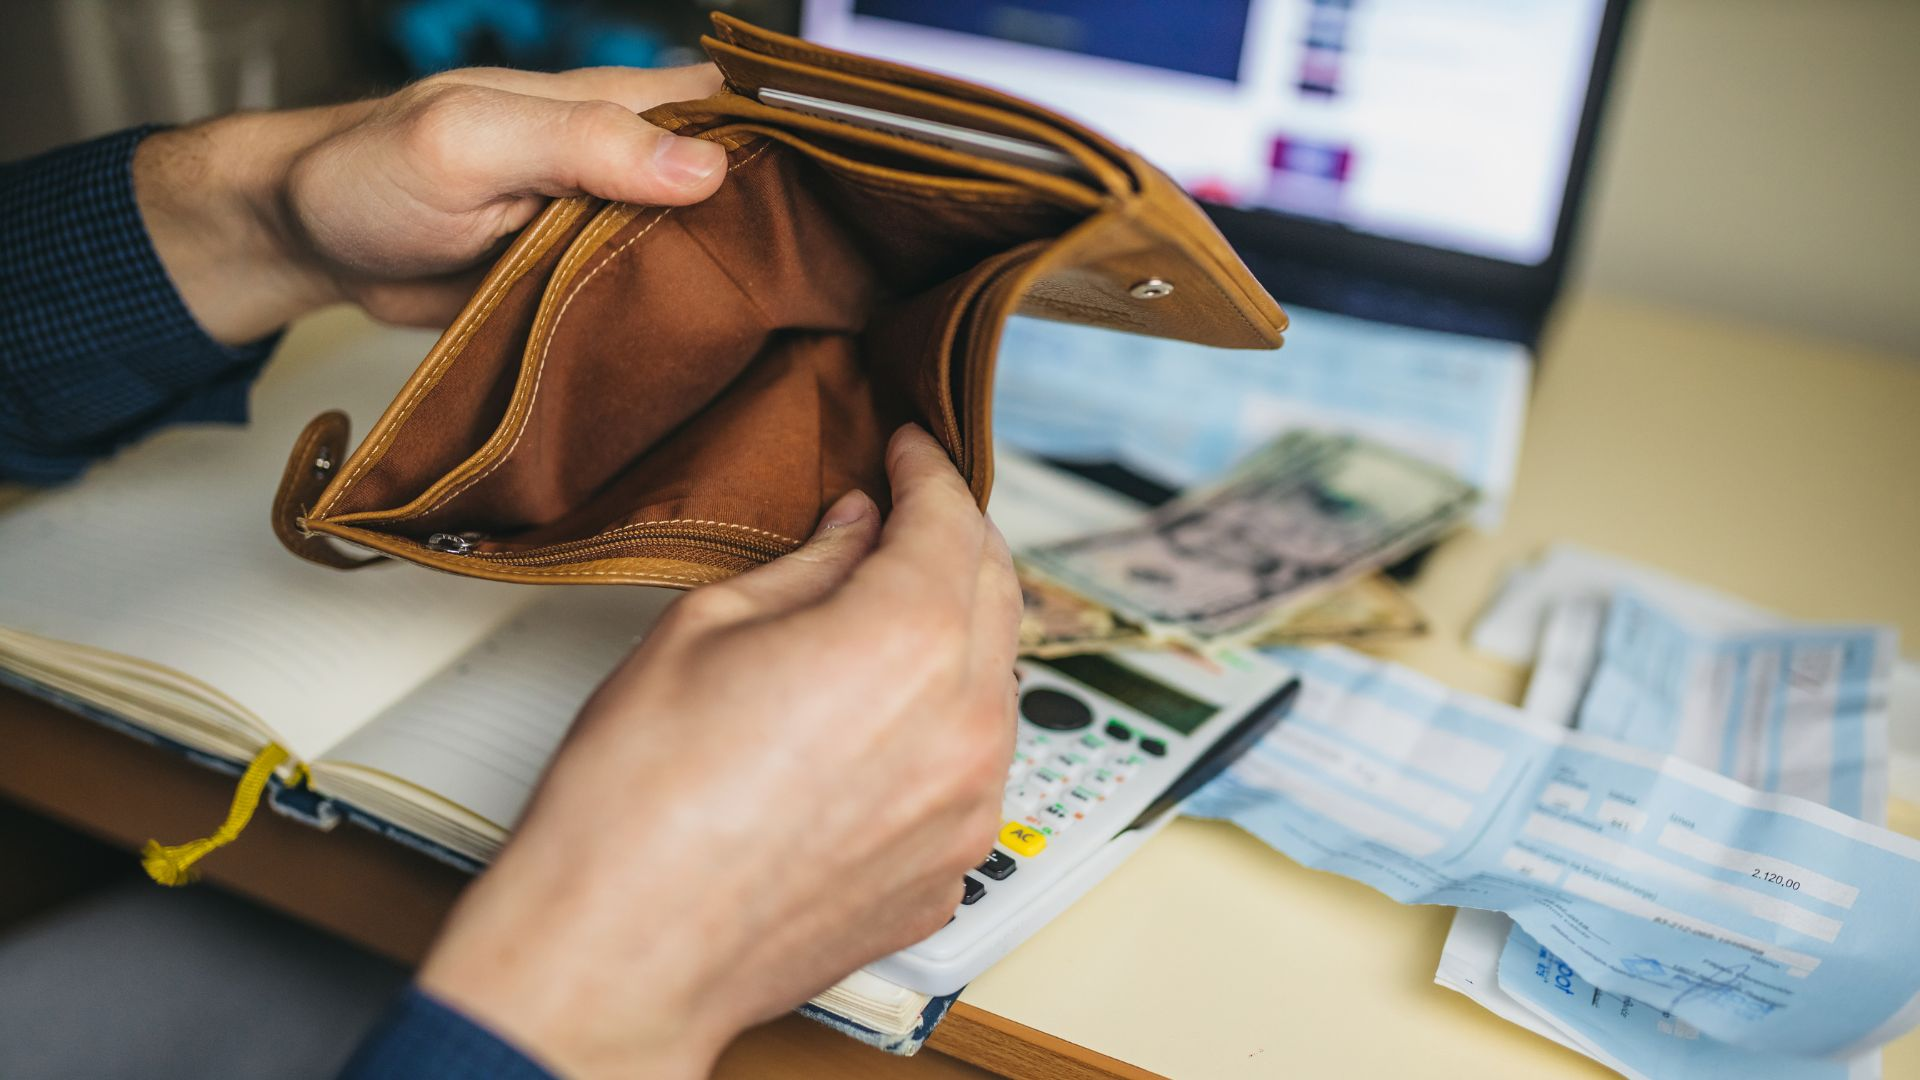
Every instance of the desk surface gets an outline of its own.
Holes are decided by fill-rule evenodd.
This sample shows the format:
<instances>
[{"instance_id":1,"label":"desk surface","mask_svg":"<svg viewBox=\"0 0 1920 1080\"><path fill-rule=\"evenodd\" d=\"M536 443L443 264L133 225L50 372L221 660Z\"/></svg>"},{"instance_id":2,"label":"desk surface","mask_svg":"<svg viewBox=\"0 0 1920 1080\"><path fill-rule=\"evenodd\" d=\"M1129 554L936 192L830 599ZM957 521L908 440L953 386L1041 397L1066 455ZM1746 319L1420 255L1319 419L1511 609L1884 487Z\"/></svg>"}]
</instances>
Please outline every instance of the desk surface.
<instances>
[{"instance_id":1,"label":"desk surface","mask_svg":"<svg viewBox=\"0 0 1920 1080\"><path fill-rule=\"evenodd\" d=\"M1543 350L1512 507L1498 535L1461 535L1434 552L1413 592L1434 627L1425 639L1378 651L1463 689L1517 702L1525 672L1465 649L1463 635L1508 565L1555 540L1571 540L1666 569L1796 617L1887 622L1920 640L1920 584L1911 538L1920 535L1920 500L1911 496L1920 454L1920 363L1587 297L1566 306ZM962 1001L1172 1077L1401 1076L1484 1078L1614 1074L1500 1020L1431 981L1452 909L1401 906L1359 884L1295 865L1230 825L1179 821L1068 913L967 989ZM1886 1076L1920 1076L1920 1039L1910 1035L1888 1052ZM1920 810L1898 806L1895 824L1920 831Z\"/></svg>"},{"instance_id":2,"label":"desk surface","mask_svg":"<svg viewBox=\"0 0 1920 1080\"><path fill-rule=\"evenodd\" d=\"M1920 638L1920 575L1911 568L1910 538L1920 534L1920 502L1908 494L1920 452L1920 363L1585 296L1567 305L1544 350L1514 500L1500 534L1458 536L1434 554L1414 592L1435 626L1431 636L1384 652L1463 689L1514 701L1525 673L1463 649L1463 633L1506 565L1556 539L1573 540L1664 568L1798 617L1887 621ZM1228 825L1179 821L1063 917L970 987L933 1046L1013 1073L1036 1071L1009 1054L1095 1061L1075 1075L1203 1077L1612 1075L1430 983L1451 909L1400 906L1348 880L1301 869ZM457 876L369 835L322 835L264 815L244 841L209 858L208 876L391 956L415 956L460 884ZM159 757L132 741L10 697L0 703L0 792L130 845L153 833L186 835L224 808L226 780ZM977 1076L977 1072L935 1055L897 1062L795 1020L750 1032L723 1062L723 1076ZM298 363L367 331L356 317L329 315L295 330L277 364ZM1887 1076L1920 1075L1920 1038L1910 1036L1889 1049ZM1920 834L1920 808L1896 805L1895 826ZM116 779L142 775L135 791ZM352 866L353 882L329 870Z\"/></svg>"}]
</instances>

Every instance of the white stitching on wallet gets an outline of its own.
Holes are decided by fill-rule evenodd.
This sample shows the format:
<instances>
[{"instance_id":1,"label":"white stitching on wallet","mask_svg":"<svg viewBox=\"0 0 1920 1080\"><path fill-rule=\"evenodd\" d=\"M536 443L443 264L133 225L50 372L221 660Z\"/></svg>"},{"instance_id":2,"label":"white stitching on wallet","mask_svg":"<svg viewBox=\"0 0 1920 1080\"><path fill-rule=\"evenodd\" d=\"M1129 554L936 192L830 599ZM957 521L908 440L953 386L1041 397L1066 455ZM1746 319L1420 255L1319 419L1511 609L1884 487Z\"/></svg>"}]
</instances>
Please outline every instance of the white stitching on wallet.
<instances>
[{"instance_id":1,"label":"white stitching on wallet","mask_svg":"<svg viewBox=\"0 0 1920 1080\"><path fill-rule=\"evenodd\" d=\"M511 454L526 431L536 404L551 345L572 302L599 271L635 244L670 214L674 208L668 207L638 233L606 256L576 283L563 302L547 333L526 405L513 439L503 451L482 471L425 508L392 520L408 520L434 512L494 472ZM762 155L772 144L768 144L729 168L730 173L745 166Z\"/></svg>"},{"instance_id":2,"label":"white stitching on wallet","mask_svg":"<svg viewBox=\"0 0 1920 1080\"><path fill-rule=\"evenodd\" d=\"M329 506L343 498L362 474L380 459L406 419L428 392L437 385L446 368L457 358L467 342L497 306L505 291L523 276L527 264L537 259L536 250L544 254L537 241L547 232L557 227L552 223L562 216L557 214L540 221L521 256L509 269L507 274L489 283L495 295L488 296L482 317L472 320L450 346L429 377L416 384L391 425L387 426L380 439L360 460L344 479L334 498L327 501Z\"/></svg>"}]
</instances>

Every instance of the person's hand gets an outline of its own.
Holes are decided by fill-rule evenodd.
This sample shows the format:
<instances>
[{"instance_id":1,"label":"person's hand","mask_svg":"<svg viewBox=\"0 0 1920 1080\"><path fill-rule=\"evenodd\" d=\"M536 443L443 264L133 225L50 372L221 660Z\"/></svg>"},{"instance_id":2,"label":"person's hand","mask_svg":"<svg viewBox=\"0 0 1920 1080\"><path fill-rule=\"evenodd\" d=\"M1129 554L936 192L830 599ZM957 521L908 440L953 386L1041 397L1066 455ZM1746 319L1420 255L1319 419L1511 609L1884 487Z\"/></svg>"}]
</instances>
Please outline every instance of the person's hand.
<instances>
[{"instance_id":1,"label":"person's hand","mask_svg":"<svg viewBox=\"0 0 1920 1080\"><path fill-rule=\"evenodd\" d=\"M135 193L157 252L194 316L214 339L233 344L254 340L312 309L343 299L358 303L379 319L413 325L445 325L459 312L491 257L553 197L585 193L613 200L663 205L695 202L713 193L725 175L725 150L712 142L671 136L635 115L661 102L707 97L721 86L716 69L702 66L656 70L601 68L549 74L478 68L438 74L382 99L294 112L242 113L147 137L135 151Z\"/></svg>"},{"instance_id":2,"label":"person's hand","mask_svg":"<svg viewBox=\"0 0 1920 1080\"><path fill-rule=\"evenodd\" d=\"M566 1075L703 1076L726 1041L746 1026L788 1010L863 964L939 930L957 907L963 874L991 850L1014 737L1016 628L1022 602L1004 539L983 517L940 446L911 426L896 434L887 457L895 507L883 529L873 502L856 491L836 502L807 546L767 566L685 595L586 706L518 830L493 867L467 892L419 974L420 984Z\"/></svg>"}]
</instances>

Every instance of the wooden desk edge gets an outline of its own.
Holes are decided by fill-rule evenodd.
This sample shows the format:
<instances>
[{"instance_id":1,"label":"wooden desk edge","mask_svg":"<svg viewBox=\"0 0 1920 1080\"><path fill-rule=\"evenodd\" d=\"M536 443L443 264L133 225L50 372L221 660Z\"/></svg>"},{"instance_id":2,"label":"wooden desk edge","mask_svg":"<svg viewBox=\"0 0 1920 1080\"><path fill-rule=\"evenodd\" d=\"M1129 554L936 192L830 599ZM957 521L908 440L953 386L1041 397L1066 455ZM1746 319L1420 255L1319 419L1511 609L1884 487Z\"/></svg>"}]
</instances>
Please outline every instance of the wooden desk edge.
<instances>
[{"instance_id":1,"label":"wooden desk edge","mask_svg":"<svg viewBox=\"0 0 1920 1080\"><path fill-rule=\"evenodd\" d=\"M152 837L171 843L207 833L222 819L232 794L233 779L12 689L0 691L0 796L132 852ZM362 829L345 825L326 833L275 813L259 813L240 840L206 858L204 879L409 967L420 961L444 915L468 880L463 873ZM962 1002L950 1011L927 1044L930 1050L1009 1077L1059 1077L1065 1080L1155 1080L1157 1075Z\"/></svg>"},{"instance_id":2,"label":"wooden desk edge","mask_svg":"<svg viewBox=\"0 0 1920 1080\"><path fill-rule=\"evenodd\" d=\"M957 1002L926 1043L926 1047L1003 1076L1057 1078L1061 1080L1166 1080L1162 1076L962 1002Z\"/></svg>"}]
</instances>

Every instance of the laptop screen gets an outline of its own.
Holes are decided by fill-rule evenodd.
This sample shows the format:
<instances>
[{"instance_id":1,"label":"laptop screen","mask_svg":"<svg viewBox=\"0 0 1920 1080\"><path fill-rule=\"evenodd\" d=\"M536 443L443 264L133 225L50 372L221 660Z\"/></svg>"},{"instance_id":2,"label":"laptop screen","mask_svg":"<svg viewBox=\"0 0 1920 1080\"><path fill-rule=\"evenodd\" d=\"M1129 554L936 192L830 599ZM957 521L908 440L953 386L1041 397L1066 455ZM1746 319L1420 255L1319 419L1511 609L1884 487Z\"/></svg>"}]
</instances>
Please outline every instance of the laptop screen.
<instances>
[{"instance_id":1,"label":"laptop screen","mask_svg":"<svg viewBox=\"0 0 1920 1080\"><path fill-rule=\"evenodd\" d=\"M823 44L928 68L1007 90L1086 121L1138 150L1203 200L1242 209L1274 211L1384 238L1530 267L1552 256L1606 0L1132 0L806 0L802 33Z\"/></svg>"}]
</instances>

